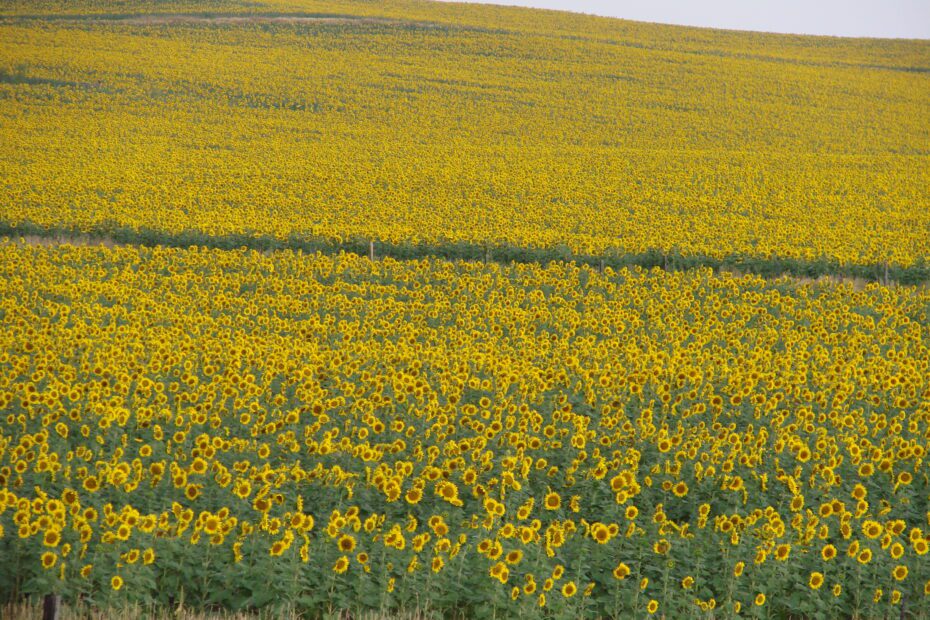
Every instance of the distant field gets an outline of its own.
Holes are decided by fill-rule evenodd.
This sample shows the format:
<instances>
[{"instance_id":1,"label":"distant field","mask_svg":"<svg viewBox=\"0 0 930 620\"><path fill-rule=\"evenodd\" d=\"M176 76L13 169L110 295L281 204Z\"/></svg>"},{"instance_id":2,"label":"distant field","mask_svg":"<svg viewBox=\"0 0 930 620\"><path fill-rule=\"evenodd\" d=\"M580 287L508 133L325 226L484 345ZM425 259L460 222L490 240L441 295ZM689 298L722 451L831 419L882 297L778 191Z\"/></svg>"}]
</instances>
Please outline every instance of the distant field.
<instances>
[{"instance_id":1,"label":"distant field","mask_svg":"<svg viewBox=\"0 0 930 620\"><path fill-rule=\"evenodd\" d=\"M337 246L360 240L405 245L541 248L555 253L612 256L656 252L673 256L818 261L847 265L910 266L926 261L930 224L930 43L766 35L671 27L516 9L405 2L383 6L364 2L187 3L27 3L4 4L0 31L0 223L84 230L142 229L162 233L311 239Z\"/></svg>"}]
</instances>

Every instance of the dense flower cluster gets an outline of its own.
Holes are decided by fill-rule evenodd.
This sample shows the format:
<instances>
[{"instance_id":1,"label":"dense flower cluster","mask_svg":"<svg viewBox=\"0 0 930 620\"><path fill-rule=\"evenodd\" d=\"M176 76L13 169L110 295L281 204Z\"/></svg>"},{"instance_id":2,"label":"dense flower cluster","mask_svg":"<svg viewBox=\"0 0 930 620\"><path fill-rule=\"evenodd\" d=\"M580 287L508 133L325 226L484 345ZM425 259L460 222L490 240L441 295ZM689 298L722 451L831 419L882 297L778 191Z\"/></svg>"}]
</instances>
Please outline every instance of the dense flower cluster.
<instances>
[{"instance_id":1,"label":"dense flower cluster","mask_svg":"<svg viewBox=\"0 0 930 620\"><path fill-rule=\"evenodd\" d=\"M916 289L803 284L721 274L596 270L566 264L501 266L460 262L383 260L277 252L23 246L6 242L0 255L0 591L166 602L183 590L186 601L237 608L285 603L309 610L341 607L467 609L477 617L691 615L715 608L729 614L880 617L926 606L930 585L927 447L930 440L930 292Z\"/></svg>"},{"instance_id":2,"label":"dense flower cluster","mask_svg":"<svg viewBox=\"0 0 930 620\"><path fill-rule=\"evenodd\" d=\"M686 256L828 259L850 264L911 265L927 257L930 193L927 78L930 50L928 42L829 39L699 30L512 9L415 2L380 3L285 0L264 3L84 2L13 3L6 11L69 11L86 17L72 20L8 19L0 24L0 223L93 230L120 227L218 235L245 233L279 238L372 239L395 243L468 243L570 250L577 254L634 254L652 250ZM299 17L304 21L175 21L85 18L137 10L221 14L224 10Z\"/></svg>"}]
</instances>

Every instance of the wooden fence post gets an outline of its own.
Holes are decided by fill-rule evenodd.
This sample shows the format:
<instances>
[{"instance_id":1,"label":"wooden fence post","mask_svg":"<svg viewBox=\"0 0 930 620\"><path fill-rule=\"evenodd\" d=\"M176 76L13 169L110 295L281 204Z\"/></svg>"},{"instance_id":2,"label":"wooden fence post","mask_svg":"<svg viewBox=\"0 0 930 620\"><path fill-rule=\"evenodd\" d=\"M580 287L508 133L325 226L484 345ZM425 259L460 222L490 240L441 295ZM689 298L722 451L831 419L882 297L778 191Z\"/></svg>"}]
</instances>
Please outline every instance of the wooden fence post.
<instances>
[{"instance_id":1,"label":"wooden fence post","mask_svg":"<svg viewBox=\"0 0 930 620\"><path fill-rule=\"evenodd\" d=\"M371 239L369 245L369 255L370 259L372 262L375 260L374 241L375 240Z\"/></svg>"},{"instance_id":2,"label":"wooden fence post","mask_svg":"<svg viewBox=\"0 0 930 620\"><path fill-rule=\"evenodd\" d=\"M43 604L43 613L42 620L59 620L60 614L60 595L49 594L44 597Z\"/></svg>"}]
</instances>

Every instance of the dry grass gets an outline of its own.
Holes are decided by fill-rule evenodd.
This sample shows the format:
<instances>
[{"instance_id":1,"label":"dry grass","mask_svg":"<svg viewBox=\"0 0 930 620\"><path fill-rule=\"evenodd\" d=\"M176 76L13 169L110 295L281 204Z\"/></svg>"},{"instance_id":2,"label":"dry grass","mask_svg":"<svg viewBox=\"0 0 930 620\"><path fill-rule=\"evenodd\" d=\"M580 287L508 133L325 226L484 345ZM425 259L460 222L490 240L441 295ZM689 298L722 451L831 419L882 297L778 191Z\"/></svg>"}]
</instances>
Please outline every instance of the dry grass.
<instances>
[{"instance_id":1,"label":"dry grass","mask_svg":"<svg viewBox=\"0 0 930 620\"><path fill-rule=\"evenodd\" d=\"M181 607L175 608L147 608L139 605L110 609L99 609L81 605L75 606L62 605L57 620L273 620L295 620L306 617L291 611L282 609L253 612L199 611ZM431 620L439 616L420 610L409 612L364 612L358 613L339 610L332 610L321 617L325 620ZM31 620L42 618L43 612L42 601L0 607L0 616L5 620Z\"/></svg>"},{"instance_id":2,"label":"dry grass","mask_svg":"<svg viewBox=\"0 0 930 620\"><path fill-rule=\"evenodd\" d=\"M831 275L823 275L815 278L799 276L791 279L800 284L826 284L841 285L848 284L855 290L862 291L869 282L868 280L861 278ZM737 269L729 268L722 268L719 272L731 274L735 277L741 277L747 275L748 272L744 272ZM889 282L887 286L897 286L897 282Z\"/></svg>"},{"instance_id":3,"label":"dry grass","mask_svg":"<svg viewBox=\"0 0 930 620\"><path fill-rule=\"evenodd\" d=\"M61 234L53 236L27 235L16 237L8 237L12 242L43 247L55 247L63 245L103 247L112 248L127 245L105 236L97 235ZM868 280L862 278L834 275L823 275L815 278L798 276L788 276L795 282L802 285L848 285L857 291L861 291L869 284ZM749 273L730 267L723 267L718 272L730 274L735 277L742 277ZM916 290L923 290L930 289L930 282L925 282L912 288ZM885 283L885 286L892 287L904 286L893 280ZM268 255L272 254L274 250L263 250L263 254Z\"/></svg>"},{"instance_id":4,"label":"dry grass","mask_svg":"<svg viewBox=\"0 0 930 620\"><path fill-rule=\"evenodd\" d=\"M99 246L111 248L124 245L106 237L83 235L59 235L50 237L35 235L26 235L16 239L25 244L43 247L55 247L63 245L80 246Z\"/></svg>"}]
</instances>

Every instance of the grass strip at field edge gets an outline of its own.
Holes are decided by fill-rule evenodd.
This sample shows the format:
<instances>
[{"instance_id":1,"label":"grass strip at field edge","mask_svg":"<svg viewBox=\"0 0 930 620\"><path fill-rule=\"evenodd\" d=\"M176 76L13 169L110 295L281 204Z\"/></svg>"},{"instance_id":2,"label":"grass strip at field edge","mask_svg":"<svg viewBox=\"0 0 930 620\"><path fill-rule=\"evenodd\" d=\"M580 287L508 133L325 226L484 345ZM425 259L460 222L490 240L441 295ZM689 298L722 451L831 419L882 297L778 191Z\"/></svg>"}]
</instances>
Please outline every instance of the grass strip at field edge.
<instances>
[{"instance_id":1,"label":"grass strip at field edge","mask_svg":"<svg viewBox=\"0 0 930 620\"><path fill-rule=\"evenodd\" d=\"M710 268L716 271L731 271L771 278L786 276L809 279L832 278L915 286L930 283L930 264L923 257L912 266L885 264L844 264L829 258L814 260L734 254L720 258L703 255L686 255L654 249L639 253L607 253L599 255L576 254L568 246L542 247L524 247L500 244L482 244L470 242L397 243L359 237L337 240L295 234L285 238L247 232L223 235L209 235L193 229L175 233L146 228L106 225L86 230L69 227L43 227L27 221L16 223L0 221L0 236L11 240L32 238L32 243L102 245L134 245L152 247L188 248L194 246L229 250L245 248L260 251L288 250L328 254L343 252L376 258L415 259L430 258L505 263L534 263L567 262L602 269L607 267L618 269L626 267L659 268L670 271Z\"/></svg>"}]
</instances>

